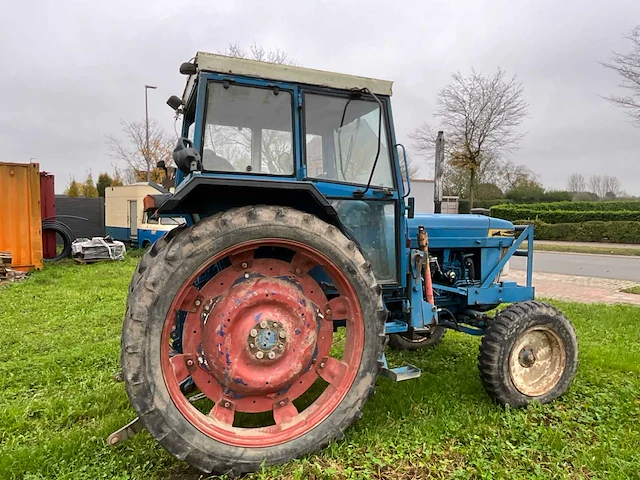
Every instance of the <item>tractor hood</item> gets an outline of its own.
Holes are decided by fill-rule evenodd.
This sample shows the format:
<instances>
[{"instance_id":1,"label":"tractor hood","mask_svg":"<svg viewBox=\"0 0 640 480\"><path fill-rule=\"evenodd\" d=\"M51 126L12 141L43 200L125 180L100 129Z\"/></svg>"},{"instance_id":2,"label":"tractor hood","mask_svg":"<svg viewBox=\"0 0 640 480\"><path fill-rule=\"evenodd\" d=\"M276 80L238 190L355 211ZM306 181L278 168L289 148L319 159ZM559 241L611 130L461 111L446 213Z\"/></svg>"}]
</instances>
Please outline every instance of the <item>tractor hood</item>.
<instances>
[{"instance_id":1,"label":"tractor hood","mask_svg":"<svg viewBox=\"0 0 640 480\"><path fill-rule=\"evenodd\" d=\"M418 248L417 241L418 226L424 226L428 234L429 248L453 248L468 247L472 248L493 247L503 247L510 246L514 239L514 225L508 221L481 215L455 214L416 214L413 219L407 219L412 248Z\"/></svg>"}]
</instances>

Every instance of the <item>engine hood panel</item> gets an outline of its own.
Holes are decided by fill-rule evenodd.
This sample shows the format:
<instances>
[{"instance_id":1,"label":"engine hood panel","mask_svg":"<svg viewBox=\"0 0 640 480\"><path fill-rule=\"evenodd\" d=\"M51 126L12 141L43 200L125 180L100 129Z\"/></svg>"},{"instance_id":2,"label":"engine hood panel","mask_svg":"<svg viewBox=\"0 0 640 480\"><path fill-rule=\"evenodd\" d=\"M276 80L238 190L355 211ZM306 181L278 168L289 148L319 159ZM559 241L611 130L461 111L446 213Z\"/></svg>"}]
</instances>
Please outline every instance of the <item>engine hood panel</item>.
<instances>
[{"instance_id":1,"label":"engine hood panel","mask_svg":"<svg viewBox=\"0 0 640 480\"><path fill-rule=\"evenodd\" d=\"M511 222L482 215L460 214L416 214L414 218L407 220L412 249L417 247L417 232L420 225L424 226L428 234L430 248L453 248L468 247L472 248L510 246L514 239L513 235L514 227Z\"/></svg>"}]
</instances>

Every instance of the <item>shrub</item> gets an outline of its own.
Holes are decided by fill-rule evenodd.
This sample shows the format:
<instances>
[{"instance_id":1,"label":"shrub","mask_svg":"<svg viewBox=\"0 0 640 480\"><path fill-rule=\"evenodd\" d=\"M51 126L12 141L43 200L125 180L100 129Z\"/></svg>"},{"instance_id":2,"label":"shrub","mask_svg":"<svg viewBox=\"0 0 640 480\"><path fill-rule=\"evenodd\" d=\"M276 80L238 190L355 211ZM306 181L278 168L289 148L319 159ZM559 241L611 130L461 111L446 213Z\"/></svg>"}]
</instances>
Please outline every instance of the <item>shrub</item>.
<instances>
[{"instance_id":1,"label":"shrub","mask_svg":"<svg viewBox=\"0 0 640 480\"><path fill-rule=\"evenodd\" d=\"M491 208L491 216L511 221L519 219L536 220L551 224L564 223L577 223L593 221L640 221L640 211L571 211L557 210L515 209L503 206L496 206Z\"/></svg>"},{"instance_id":2,"label":"shrub","mask_svg":"<svg viewBox=\"0 0 640 480\"><path fill-rule=\"evenodd\" d=\"M640 222L628 221L619 221L609 222L595 221L580 223L566 223L550 224L538 221L522 220L517 220L515 224L534 224L535 228L535 239L544 240L622 243L640 244Z\"/></svg>"},{"instance_id":3,"label":"shrub","mask_svg":"<svg viewBox=\"0 0 640 480\"><path fill-rule=\"evenodd\" d=\"M574 202L567 201L559 202L542 203L516 204L511 205L510 208L517 209L550 210L585 211L616 211L621 210L640 211L640 200L627 200L625 201L596 201Z\"/></svg>"},{"instance_id":4,"label":"shrub","mask_svg":"<svg viewBox=\"0 0 640 480\"><path fill-rule=\"evenodd\" d=\"M569 201L573 200L573 195L571 192L563 191L546 191L543 195L540 202L554 202Z\"/></svg>"}]
</instances>

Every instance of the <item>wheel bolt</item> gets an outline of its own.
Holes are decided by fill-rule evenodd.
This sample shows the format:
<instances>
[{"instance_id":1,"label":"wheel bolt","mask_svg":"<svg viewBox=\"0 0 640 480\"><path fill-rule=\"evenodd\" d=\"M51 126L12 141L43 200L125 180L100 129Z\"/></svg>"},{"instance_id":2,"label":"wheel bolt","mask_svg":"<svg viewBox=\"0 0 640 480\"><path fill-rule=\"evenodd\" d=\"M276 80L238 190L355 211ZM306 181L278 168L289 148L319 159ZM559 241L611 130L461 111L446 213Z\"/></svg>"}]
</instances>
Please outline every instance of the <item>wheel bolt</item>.
<instances>
[{"instance_id":1,"label":"wheel bolt","mask_svg":"<svg viewBox=\"0 0 640 480\"><path fill-rule=\"evenodd\" d=\"M284 401L280 401L279 404L282 408L285 404L285 403Z\"/></svg>"},{"instance_id":2,"label":"wheel bolt","mask_svg":"<svg viewBox=\"0 0 640 480\"><path fill-rule=\"evenodd\" d=\"M325 363L323 362L321 362L319 366L321 369L325 367Z\"/></svg>"},{"instance_id":3,"label":"wheel bolt","mask_svg":"<svg viewBox=\"0 0 640 480\"><path fill-rule=\"evenodd\" d=\"M186 363L189 367L194 365L194 363L192 359L188 359Z\"/></svg>"},{"instance_id":4,"label":"wheel bolt","mask_svg":"<svg viewBox=\"0 0 640 480\"><path fill-rule=\"evenodd\" d=\"M261 359L264 357L264 353L262 351L258 351L256 354L256 358Z\"/></svg>"},{"instance_id":5,"label":"wheel bolt","mask_svg":"<svg viewBox=\"0 0 640 480\"><path fill-rule=\"evenodd\" d=\"M268 326L267 322L263 320L263 321L260 322L260 327L264 329L265 328Z\"/></svg>"},{"instance_id":6,"label":"wheel bolt","mask_svg":"<svg viewBox=\"0 0 640 480\"><path fill-rule=\"evenodd\" d=\"M280 338L284 339L286 337L286 333L284 331L280 331L279 336Z\"/></svg>"},{"instance_id":7,"label":"wheel bolt","mask_svg":"<svg viewBox=\"0 0 640 480\"><path fill-rule=\"evenodd\" d=\"M282 350L284 349L284 345L283 344L279 344L278 347L278 349Z\"/></svg>"},{"instance_id":8,"label":"wheel bolt","mask_svg":"<svg viewBox=\"0 0 640 480\"><path fill-rule=\"evenodd\" d=\"M327 308L325 312L328 316L329 315L332 313L330 308Z\"/></svg>"},{"instance_id":9,"label":"wheel bolt","mask_svg":"<svg viewBox=\"0 0 640 480\"><path fill-rule=\"evenodd\" d=\"M276 355L276 353L272 351L271 350L268 354L268 358L270 359L274 359Z\"/></svg>"},{"instance_id":10,"label":"wheel bolt","mask_svg":"<svg viewBox=\"0 0 640 480\"><path fill-rule=\"evenodd\" d=\"M252 342L251 344L250 342L249 347L253 349L255 346Z\"/></svg>"},{"instance_id":11,"label":"wheel bolt","mask_svg":"<svg viewBox=\"0 0 640 480\"><path fill-rule=\"evenodd\" d=\"M256 329L251 329L250 334L251 337L256 337L258 333Z\"/></svg>"},{"instance_id":12,"label":"wheel bolt","mask_svg":"<svg viewBox=\"0 0 640 480\"><path fill-rule=\"evenodd\" d=\"M226 401L223 404L224 408L228 408L230 407L230 403Z\"/></svg>"},{"instance_id":13,"label":"wheel bolt","mask_svg":"<svg viewBox=\"0 0 640 480\"><path fill-rule=\"evenodd\" d=\"M296 268L295 271L296 274L300 274L301 272L300 268Z\"/></svg>"},{"instance_id":14,"label":"wheel bolt","mask_svg":"<svg viewBox=\"0 0 640 480\"><path fill-rule=\"evenodd\" d=\"M195 301L195 305L198 306L202 305L201 304L201 300L199 299L198 299Z\"/></svg>"},{"instance_id":15,"label":"wheel bolt","mask_svg":"<svg viewBox=\"0 0 640 480\"><path fill-rule=\"evenodd\" d=\"M278 327L278 323L277 322L273 322L273 327L277 328Z\"/></svg>"},{"instance_id":16,"label":"wheel bolt","mask_svg":"<svg viewBox=\"0 0 640 480\"><path fill-rule=\"evenodd\" d=\"M242 262L241 264L241 268L246 269L248 266L247 262Z\"/></svg>"}]
</instances>

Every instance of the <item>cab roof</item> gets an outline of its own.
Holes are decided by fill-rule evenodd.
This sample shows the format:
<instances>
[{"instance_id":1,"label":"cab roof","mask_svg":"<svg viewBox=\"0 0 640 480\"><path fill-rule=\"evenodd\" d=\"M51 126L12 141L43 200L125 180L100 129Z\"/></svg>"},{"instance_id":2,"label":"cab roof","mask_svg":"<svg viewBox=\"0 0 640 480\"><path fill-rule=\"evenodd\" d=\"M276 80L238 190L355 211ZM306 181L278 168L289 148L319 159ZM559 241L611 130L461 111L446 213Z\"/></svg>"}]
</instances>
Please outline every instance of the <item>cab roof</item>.
<instances>
[{"instance_id":1,"label":"cab roof","mask_svg":"<svg viewBox=\"0 0 640 480\"><path fill-rule=\"evenodd\" d=\"M365 88L378 95L392 96L392 82L378 79L337 73L295 66L270 63L259 61L203 52L198 52L195 57L195 63L198 72L208 72L226 74L239 75L269 80L334 88L347 90ZM191 75L186 88L184 101L188 100L191 90L195 81L195 75Z\"/></svg>"}]
</instances>

